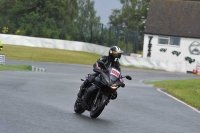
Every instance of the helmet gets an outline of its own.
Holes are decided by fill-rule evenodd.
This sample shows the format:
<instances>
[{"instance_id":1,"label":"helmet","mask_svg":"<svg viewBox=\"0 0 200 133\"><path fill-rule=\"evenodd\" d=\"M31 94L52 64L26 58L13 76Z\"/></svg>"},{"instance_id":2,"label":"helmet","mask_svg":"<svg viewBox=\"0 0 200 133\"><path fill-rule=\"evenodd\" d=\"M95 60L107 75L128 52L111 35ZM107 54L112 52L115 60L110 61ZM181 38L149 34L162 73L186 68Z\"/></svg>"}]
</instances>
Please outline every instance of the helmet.
<instances>
[{"instance_id":1,"label":"helmet","mask_svg":"<svg viewBox=\"0 0 200 133\"><path fill-rule=\"evenodd\" d=\"M118 46L114 46L110 48L109 53L109 57L114 60L119 59L120 59L122 51L121 50Z\"/></svg>"}]
</instances>

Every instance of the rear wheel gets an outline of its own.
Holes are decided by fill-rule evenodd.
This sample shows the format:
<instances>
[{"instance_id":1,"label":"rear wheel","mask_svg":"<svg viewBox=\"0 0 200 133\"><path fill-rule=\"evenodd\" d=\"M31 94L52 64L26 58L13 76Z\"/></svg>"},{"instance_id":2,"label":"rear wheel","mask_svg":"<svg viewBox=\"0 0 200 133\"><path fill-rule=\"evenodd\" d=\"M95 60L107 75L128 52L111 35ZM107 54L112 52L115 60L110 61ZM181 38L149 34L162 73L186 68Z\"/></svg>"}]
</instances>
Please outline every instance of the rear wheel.
<instances>
[{"instance_id":1,"label":"rear wheel","mask_svg":"<svg viewBox=\"0 0 200 133\"><path fill-rule=\"evenodd\" d=\"M82 108L81 103L81 99L79 98L78 97L74 105L74 110L76 113L81 114L86 110Z\"/></svg>"},{"instance_id":2,"label":"rear wheel","mask_svg":"<svg viewBox=\"0 0 200 133\"><path fill-rule=\"evenodd\" d=\"M100 95L97 99L96 103L93 103L90 113L90 117L92 118L96 118L100 115L104 108L106 104L108 97L102 94L103 95Z\"/></svg>"}]
</instances>

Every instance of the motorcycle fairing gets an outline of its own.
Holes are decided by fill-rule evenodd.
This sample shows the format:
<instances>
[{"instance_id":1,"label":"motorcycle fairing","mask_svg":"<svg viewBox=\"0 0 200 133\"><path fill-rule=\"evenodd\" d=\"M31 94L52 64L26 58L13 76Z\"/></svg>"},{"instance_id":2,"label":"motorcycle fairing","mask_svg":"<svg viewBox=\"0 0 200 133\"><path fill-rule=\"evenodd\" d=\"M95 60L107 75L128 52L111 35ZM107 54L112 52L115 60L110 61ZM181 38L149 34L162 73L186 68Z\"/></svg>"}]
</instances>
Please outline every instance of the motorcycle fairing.
<instances>
[{"instance_id":1,"label":"motorcycle fairing","mask_svg":"<svg viewBox=\"0 0 200 133\"><path fill-rule=\"evenodd\" d=\"M91 102L91 98L94 98L92 97L96 95L92 95L95 94L96 91L98 91L98 88L93 85L88 88L86 90L84 94L84 102L83 100L84 104L84 107L82 107L88 110L90 110L91 107L90 107L86 105L91 105L90 102Z\"/></svg>"},{"instance_id":2,"label":"motorcycle fairing","mask_svg":"<svg viewBox=\"0 0 200 133\"><path fill-rule=\"evenodd\" d=\"M110 67L109 69L108 67L110 78L110 79L112 82L112 84L118 80L120 76L120 72L116 69L112 67Z\"/></svg>"},{"instance_id":3,"label":"motorcycle fairing","mask_svg":"<svg viewBox=\"0 0 200 133\"><path fill-rule=\"evenodd\" d=\"M114 75L115 77L119 78L120 74L121 73L117 70L113 68L110 70L110 74Z\"/></svg>"}]
</instances>

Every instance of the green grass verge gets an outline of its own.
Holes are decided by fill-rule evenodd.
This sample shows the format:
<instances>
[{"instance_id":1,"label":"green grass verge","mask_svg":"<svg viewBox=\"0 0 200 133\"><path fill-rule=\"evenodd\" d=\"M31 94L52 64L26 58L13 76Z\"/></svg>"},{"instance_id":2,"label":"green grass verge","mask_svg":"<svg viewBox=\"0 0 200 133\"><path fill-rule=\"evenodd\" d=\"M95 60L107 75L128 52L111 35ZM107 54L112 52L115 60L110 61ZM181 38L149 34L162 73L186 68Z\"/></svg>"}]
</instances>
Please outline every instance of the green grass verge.
<instances>
[{"instance_id":1,"label":"green grass verge","mask_svg":"<svg viewBox=\"0 0 200 133\"><path fill-rule=\"evenodd\" d=\"M31 66L29 65L0 65L0 71L10 70L15 71L13 70L17 71L15 70L20 71L30 71L31 70Z\"/></svg>"},{"instance_id":2,"label":"green grass verge","mask_svg":"<svg viewBox=\"0 0 200 133\"><path fill-rule=\"evenodd\" d=\"M9 45L4 45L3 44L4 48L0 53L1 54L5 54L6 56L6 60L27 60L31 61L48 62L66 63L73 64L78 64L93 65L97 60L97 59L101 57L101 55L94 54L92 53L77 51L62 50L56 49L43 48L29 47L25 46ZM140 68L132 66L121 66L122 68L141 69L143 68ZM148 70L154 70L152 69L145 69Z\"/></svg>"},{"instance_id":3,"label":"green grass verge","mask_svg":"<svg viewBox=\"0 0 200 133\"><path fill-rule=\"evenodd\" d=\"M101 57L101 55L94 54L85 52L73 51L65 50L53 49L43 48L29 47L25 46L7 45L3 45L4 48L3 49L0 53L1 54L5 54L6 56L6 60L27 60L31 61L48 62L66 63L75 64L85 64L90 65L94 64L97 60L97 59Z\"/></svg>"},{"instance_id":4,"label":"green grass verge","mask_svg":"<svg viewBox=\"0 0 200 133\"><path fill-rule=\"evenodd\" d=\"M65 63L74 64L78 64L93 65L97 60L97 59L101 57L101 55L94 54L92 53L77 51L64 50L54 49L44 48L32 47L22 46L12 45L8 45L4 44L3 46L3 50L1 52L0 50L0 54L5 54L6 56L6 60L26 60L30 61L49 62ZM17 66L11 65L13 66L7 65L2 65L1 67L0 65L0 70L27 70L27 68L25 68L29 66ZM122 68L126 68L139 69L141 69L133 66L122 66Z\"/></svg>"},{"instance_id":5,"label":"green grass verge","mask_svg":"<svg viewBox=\"0 0 200 133\"><path fill-rule=\"evenodd\" d=\"M165 91L170 94L181 100L190 105L200 110L200 79L192 79L188 80L173 80L159 81L147 82L148 84L152 84L157 88L165 88Z\"/></svg>"}]
</instances>

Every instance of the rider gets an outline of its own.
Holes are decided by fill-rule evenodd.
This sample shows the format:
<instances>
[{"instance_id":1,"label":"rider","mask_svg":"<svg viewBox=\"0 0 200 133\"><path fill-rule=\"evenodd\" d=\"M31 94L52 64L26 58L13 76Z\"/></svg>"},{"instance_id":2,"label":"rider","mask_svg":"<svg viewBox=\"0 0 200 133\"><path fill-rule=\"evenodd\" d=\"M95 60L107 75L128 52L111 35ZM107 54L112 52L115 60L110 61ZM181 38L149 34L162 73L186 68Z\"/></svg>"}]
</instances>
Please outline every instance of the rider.
<instances>
[{"instance_id":1,"label":"rider","mask_svg":"<svg viewBox=\"0 0 200 133\"><path fill-rule=\"evenodd\" d=\"M93 66L94 69L99 69L99 70L103 67L97 62L100 60L104 62L106 67L110 66L110 65L116 68L121 72L119 60L118 62L119 58L120 59L122 51L121 50L118 46L112 46L109 51L109 55L107 56L103 56L99 59L98 59L96 63ZM78 98L81 98L83 95L87 86L93 82L96 76L98 76L99 73L97 71L96 73L90 74L88 74L88 77L83 83L80 87L80 90L78 94ZM117 97L117 92L116 90L114 94L113 92L111 99L116 99ZM120 78L120 81L123 82L123 80L124 79Z\"/></svg>"}]
</instances>

